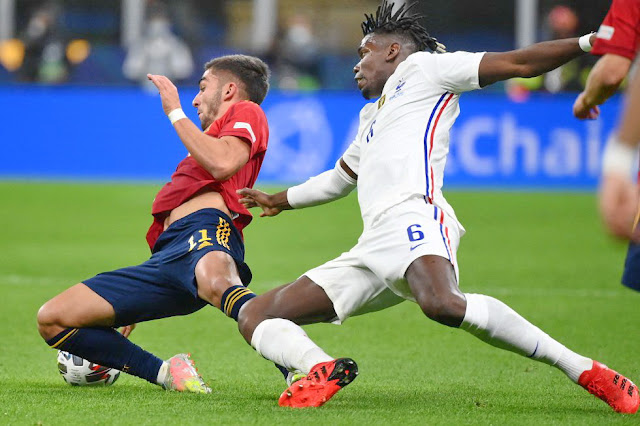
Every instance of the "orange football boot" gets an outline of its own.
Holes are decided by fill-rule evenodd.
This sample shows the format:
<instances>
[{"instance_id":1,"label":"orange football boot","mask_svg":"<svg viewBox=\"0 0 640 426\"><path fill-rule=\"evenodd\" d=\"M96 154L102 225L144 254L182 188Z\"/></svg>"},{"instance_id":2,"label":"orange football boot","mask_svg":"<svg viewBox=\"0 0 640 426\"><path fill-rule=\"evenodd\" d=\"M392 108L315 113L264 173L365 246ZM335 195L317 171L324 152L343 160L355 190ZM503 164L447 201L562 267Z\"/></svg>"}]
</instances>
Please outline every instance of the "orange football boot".
<instances>
[{"instance_id":1,"label":"orange football boot","mask_svg":"<svg viewBox=\"0 0 640 426\"><path fill-rule=\"evenodd\" d=\"M603 364L593 360L593 368L583 372L579 378L578 384L585 388L588 392L604 401L613 408L616 412L630 414L636 413L640 403L637 386L630 380Z\"/></svg>"},{"instance_id":2,"label":"orange football boot","mask_svg":"<svg viewBox=\"0 0 640 426\"><path fill-rule=\"evenodd\" d=\"M319 407L325 403L335 394L341 389L353 381L358 376L358 367L354 360L347 358L339 358L332 361L316 364L307 376L295 382L284 391L280 397L278 402L280 406L285 407L301 408L306 407Z\"/></svg>"}]
</instances>

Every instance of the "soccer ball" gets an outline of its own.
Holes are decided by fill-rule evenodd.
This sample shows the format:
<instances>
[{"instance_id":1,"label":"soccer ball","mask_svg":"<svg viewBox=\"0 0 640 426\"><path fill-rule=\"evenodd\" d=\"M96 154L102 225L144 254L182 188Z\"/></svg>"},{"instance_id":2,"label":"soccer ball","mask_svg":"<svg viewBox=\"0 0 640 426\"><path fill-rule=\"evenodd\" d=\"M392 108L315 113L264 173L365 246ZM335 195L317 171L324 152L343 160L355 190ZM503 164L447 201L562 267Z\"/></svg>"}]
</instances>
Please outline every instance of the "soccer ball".
<instances>
[{"instance_id":1,"label":"soccer ball","mask_svg":"<svg viewBox=\"0 0 640 426\"><path fill-rule=\"evenodd\" d=\"M64 351L58 351L58 369L64 380L69 384L75 386L79 386L112 385L118 378L120 374L119 370L101 366L90 362L82 358Z\"/></svg>"}]
</instances>

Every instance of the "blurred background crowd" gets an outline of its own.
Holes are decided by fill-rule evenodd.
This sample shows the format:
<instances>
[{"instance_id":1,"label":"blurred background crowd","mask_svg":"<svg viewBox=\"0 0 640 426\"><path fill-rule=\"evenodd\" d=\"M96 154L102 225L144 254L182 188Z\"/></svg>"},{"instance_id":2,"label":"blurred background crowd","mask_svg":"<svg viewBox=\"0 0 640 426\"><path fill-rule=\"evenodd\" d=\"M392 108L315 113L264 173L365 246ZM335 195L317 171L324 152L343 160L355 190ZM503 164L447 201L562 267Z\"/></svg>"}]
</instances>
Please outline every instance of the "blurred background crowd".
<instances>
[{"instance_id":1,"label":"blurred background crowd","mask_svg":"<svg viewBox=\"0 0 640 426\"><path fill-rule=\"evenodd\" d=\"M201 74L202 64L214 56L236 52L256 54L268 61L273 71L273 87L293 90L354 89L352 68L356 61L356 49L362 36L360 25L364 13L374 11L379 2L374 0L0 0L0 84L31 83L93 85L146 85L146 72L166 74L179 84L196 84ZM451 50L484 51L502 51L544 40L581 35L597 29L610 5L610 0L495 0L487 3L474 0L419 0L417 10L424 15L426 28ZM535 79L511 81L492 90L507 90L512 98L519 99L534 91L552 92L581 90L596 58L585 56L553 72Z\"/></svg>"}]
</instances>

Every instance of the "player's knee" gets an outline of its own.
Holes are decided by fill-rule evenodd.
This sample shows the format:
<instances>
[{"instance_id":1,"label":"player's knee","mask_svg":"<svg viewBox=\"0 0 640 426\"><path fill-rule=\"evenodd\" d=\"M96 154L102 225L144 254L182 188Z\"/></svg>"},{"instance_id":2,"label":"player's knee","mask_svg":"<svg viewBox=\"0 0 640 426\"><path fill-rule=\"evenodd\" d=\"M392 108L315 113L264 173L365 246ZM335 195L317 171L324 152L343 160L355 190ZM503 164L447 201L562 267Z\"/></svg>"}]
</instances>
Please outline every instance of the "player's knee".
<instances>
[{"instance_id":1,"label":"player's knee","mask_svg":"<svg viewBox=\"0 0 640 426\"><path fill-rule=\"evenodd\" d=\"M61 326L62 320L62 313L55 305L52 301L48 301L38 310L37 317L37 322L38 330L43 339L48 340L54 337L65 328Z\"/></svg>"},{"instance_id":2,"label":"player's knee","mask_svg":"<svg viewBox=\"0 0 640 426\"><path fill-rule=\"evenodd\" d=\"M202 299L219 308L222 295L227 288L231 285L228 280L220 277L216 277L205 280L200 280L198 283L198 296Z\"/></svg>"},{"instance_id":3,"label":"player's knee","mask_svg":"<svg viewBox=\"0 0 640 426\"><path fill-rule=\"evenodd\" d=\"M203 270L196 269L197 287L198 297L206 301L215 307L220 308L221 299L225 291L230 287L239 283L234 282L228 274L216 274L203 272Z\"/></svg>"},{"instance_id":4,"label":"player's knee","mask_svg":"<svg viewBox=\"0 0 640 426\"><path fill-rule=\"evenodd\" d=\"M196 266L195 271L197 286L198 296L202 299L219 308L222 296L227 289L232 286L241 284L234 261L230 256L223 252L210 252L199 261Z\"/></svg>"},{"instance_id":5,"label":"player's knee","mask_svg":"<svg viewBox=\"0 0 640 426\"><path fill-rule=\"evenodd\" d=\"M458 327L462 322L466 308L466 301L461 295L450 293L442 296L433 296L418 300L418 303L425 315L429 318L441 324L453 327Z\"/></svg>"}]
</instances>

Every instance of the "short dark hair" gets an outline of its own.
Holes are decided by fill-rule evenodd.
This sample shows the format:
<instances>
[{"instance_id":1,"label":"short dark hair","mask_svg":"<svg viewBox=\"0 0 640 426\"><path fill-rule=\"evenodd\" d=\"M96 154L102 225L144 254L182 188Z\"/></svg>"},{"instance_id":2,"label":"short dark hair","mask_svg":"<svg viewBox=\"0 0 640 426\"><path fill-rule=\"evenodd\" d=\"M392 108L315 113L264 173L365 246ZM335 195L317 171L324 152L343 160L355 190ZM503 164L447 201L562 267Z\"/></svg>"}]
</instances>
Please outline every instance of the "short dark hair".
<instances>
[{"instance_id":1,"label":"short dark hair","mask_svg":"<svg viewBox=\"0 0 640 426\"><path fill-rule=\"evenodd\" d=\"M379 34L395 34L406 39L414 44L417 51L424 51L428 48L434 51L442 51L436 38L430 36L426 29L418 22L424 17L419 14L409 13L418 2L414 2L407 7L403 3L396 12L393 11L394 4L384 0L381 5L377 8L375 15L365 13L365 20L361 25L363 32L365 36L372 33Z\"/></svg>"},{"instance_id":2,"label":"short dark hair","mask_svg":"<svg viewBox=\"0 0 640 426\"><path fill-rule=\"evenodd\" d=\"M261 104L265 97L269 89L269 83L270 71L268 65L260 59L256 57L246 55L237 54L219 57L211 60L205 64L204 70L227 72L238 78L243 87L242 88L246 93L250 101Z\"/></svg>"}]
</instances>

